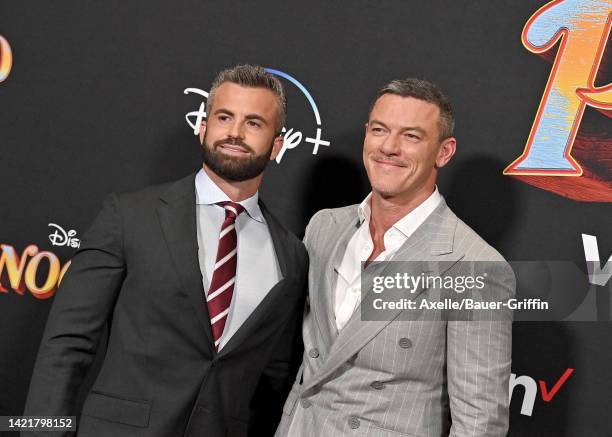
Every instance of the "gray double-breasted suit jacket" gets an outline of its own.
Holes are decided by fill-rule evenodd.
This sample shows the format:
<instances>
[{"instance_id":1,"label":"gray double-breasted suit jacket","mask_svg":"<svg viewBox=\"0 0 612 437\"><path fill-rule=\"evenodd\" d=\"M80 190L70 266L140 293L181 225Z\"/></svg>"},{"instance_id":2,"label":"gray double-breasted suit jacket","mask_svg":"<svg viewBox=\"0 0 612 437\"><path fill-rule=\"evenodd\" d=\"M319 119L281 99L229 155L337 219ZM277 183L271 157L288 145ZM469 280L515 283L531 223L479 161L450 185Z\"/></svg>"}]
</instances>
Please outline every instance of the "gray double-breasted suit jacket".
<instances>
[{"instance_id":1,"label":"gray double-breasted suit jacket","mask_svg":"<svg viewBox=\"0 0 612 437\"><path fill-rule=\"evenodd\" d=\"M335 322L332 291L335 287L337 271L349 241L359 225L356 204L343 208L322 210L313 217L307 228L304 241L310 255L309 294L303 327L304 354L302 367L286 402L276 437L348 436L373 437L430 436L504 436L508 428L509 382L511 359L511 319L500 320L487 312L479 314L475 321L445 320L402 320L403 310L392 311L385 320L373 321L363 320L361 308L357 308L344 328L338 333ZM466 265L487 261L487 285L484 291L493 300L506 300L515 294L515 280L513 272L502 256L456 216L443 201L393 256L393 261L413 261L412 274L419 275L422 271L419 266L428 265L439 274L454 276L465 273ZM413 294L412 298L434 296L436 290L422 288ZM361 290L364 297L372 290Z\"/></svg>"}]
</instances>

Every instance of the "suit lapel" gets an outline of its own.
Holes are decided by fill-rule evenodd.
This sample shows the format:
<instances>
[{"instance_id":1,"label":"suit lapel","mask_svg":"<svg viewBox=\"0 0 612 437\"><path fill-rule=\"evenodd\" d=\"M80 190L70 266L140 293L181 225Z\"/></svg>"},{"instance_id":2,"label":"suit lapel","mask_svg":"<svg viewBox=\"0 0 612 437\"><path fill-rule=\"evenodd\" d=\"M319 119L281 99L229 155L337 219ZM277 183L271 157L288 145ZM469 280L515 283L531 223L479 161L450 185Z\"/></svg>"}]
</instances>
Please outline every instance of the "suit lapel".
<instances>
[{"instance_id":1,"label":"suit lapel","mask_svg":"<svg viewBox=\"0 0 612 437\"><path fill-rule=\"evenodd\" d=\"M417 276L426 271L441 275L463 256L458 253L453 253L453 240L457 219L443 200L421 226L417 229L391 259L391 261L412 261L411 271L406 273ZM326 361L319 372L311 379L305 382L304 390L310 389L325 379L364 347L383 329L400 314L402 310L394 310L382 321L361 321L361 309L359 305L332 345ZM370 275L374 270L376 275L383 276L390 273L391 263L380 264L374 263L367 267ZM425 290L421 288L412 295L412 300ZM364 291L364 296L372 292L371 288Z\"/></svg>"},{"instance_id":2,"label":"suit lapel","mask_svg":"<svg viewBox=\"0 0 612 437\"><path fill-rule=\"evenodd\" d=\"M161 197L161 201L157 211L163 234L183 288L187 294L196 317L204 330L210 349L214 351L212 334L203 287L203 279L198 260L195 184L195 173L173 183Z\"/></svg>"},{"instance_id":3,"label":"suit lapel","mask_svg":"<svg viewBox=\"0 0 612 437\"><path fill-rule=\"evenodd\" d=\"M325 272L321 279L322 282L317 290L309 290L313 309L314 318L324 339L325 343L329 348L337 338L338 334L333 308L334 304L333 297L338 277L338 269L341 263L348 244L358 227L358 220L356 219L348 225L341 227L340 234L337 238L331 238L332 245L329 249L330 256L328 264L323 266Z\"/></svg>"}]
</instances>

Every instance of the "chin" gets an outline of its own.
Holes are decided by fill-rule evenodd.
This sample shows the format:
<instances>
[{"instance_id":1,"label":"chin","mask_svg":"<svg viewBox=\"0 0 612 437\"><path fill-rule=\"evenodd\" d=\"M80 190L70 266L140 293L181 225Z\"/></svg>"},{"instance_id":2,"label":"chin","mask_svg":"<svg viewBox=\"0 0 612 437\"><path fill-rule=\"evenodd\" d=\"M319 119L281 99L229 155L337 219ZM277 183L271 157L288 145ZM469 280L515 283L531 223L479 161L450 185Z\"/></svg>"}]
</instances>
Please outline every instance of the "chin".
<instances>
[{"instance_id":1,"label":"chin","mask_svg":"<svg viewBox=\"0 0 612 437\"><path fill-rule=\"evenodd\" d=\"M397 195L399 191L397 186L389 184L379 183L373 183L372 186L372 191L377 193L384 197L391 197Z\"/></svg>"},{"instance_id":2,"label":"chin","mask_svg":"<svg viewBox=\"0 0 612 437\"><path fill-rule=\"evenodd\" d=\"M400 188L404 178L399 178L398 175L390 175L383 172L373 172L370 179L371 186L381 192L394 192Z\"/></svg>"}]
</instances>

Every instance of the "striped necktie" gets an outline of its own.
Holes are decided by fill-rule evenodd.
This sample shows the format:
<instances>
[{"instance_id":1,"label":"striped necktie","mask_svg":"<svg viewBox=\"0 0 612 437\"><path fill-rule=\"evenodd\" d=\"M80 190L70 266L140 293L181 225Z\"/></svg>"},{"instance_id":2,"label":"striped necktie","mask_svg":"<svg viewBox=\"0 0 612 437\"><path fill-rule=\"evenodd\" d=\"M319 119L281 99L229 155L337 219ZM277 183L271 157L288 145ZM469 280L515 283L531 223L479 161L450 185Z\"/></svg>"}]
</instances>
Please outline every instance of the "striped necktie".
<instances>
[{"instance_id":1,"label":"striped necktie","mask_svg":"<svg viewBox=\"0 0 612 437\"><path fill-rule=\"evenodd\" d=\"M216 203L225 209L225 219L220 230L218 249L210 286L207 296L207 304L216 352L218 351L221 338L223 333L229 310L235 285L237 260L237 236L235 228L235 221L238 215L242 213L244 209L241 205L229 201Z\"/></svg>"}]
</instances>

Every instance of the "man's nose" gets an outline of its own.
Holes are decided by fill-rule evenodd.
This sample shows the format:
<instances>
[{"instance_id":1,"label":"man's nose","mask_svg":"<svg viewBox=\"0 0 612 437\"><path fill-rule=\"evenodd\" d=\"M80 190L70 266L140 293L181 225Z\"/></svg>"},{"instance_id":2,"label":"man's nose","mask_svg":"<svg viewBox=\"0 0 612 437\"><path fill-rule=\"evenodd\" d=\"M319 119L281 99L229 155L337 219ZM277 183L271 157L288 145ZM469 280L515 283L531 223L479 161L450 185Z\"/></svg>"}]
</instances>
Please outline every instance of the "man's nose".
<instances>
[{"instance_id":1,"label":"man's nose","mask_svg":"<svg viewBox=\"0 0 612 437\"><path fill-rule=\"evenodd\" d=\"M231 125L230 125L228 134L230 137L244 139L244 130L243 123L242 123L238 120L234 120Z\"/></svg>"},{"instance_id":2,"label":"man's nose","mask_svg":"<svg viewBox=\"0 0 612 437\"><path fill-rule=\"evenodd\" d=\"M382 153L386 155L395 155L399 154L400 146L400 140L398 136L393 134L387 136L381 144L379 148Z\"/></svg>"}]
</instances>

